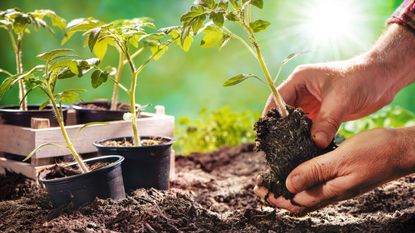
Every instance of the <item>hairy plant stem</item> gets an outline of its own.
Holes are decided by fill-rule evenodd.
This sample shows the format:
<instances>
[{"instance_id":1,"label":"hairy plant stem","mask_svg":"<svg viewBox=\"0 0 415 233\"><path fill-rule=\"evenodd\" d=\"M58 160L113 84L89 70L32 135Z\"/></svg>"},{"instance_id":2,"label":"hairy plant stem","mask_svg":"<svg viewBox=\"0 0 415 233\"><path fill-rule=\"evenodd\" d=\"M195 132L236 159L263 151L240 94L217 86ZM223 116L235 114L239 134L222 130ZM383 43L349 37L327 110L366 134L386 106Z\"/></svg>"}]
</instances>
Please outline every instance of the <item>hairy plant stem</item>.
<instances>
[{"instance_id":1,"label":"hairy plant stem","mask_svg":"<svg viewBox=\"0 0 415 233\"><path fill-rule=\"evenodd\" d=\"M144 68L166 47L170 46L171 44L180 38L181 37L177 37L177 38L169 40L154 53L143 63L137 68L135 66L131 56L129 54L127 50L123 49L121 50L125 53L126 59L131 69L132 75L133 75L132 79L129 93L130 101L130 111L133 116L132 119L133 136L134 140L134 146L141 146L141 142L138 131L137 124L137 110L135 106L136 104L135 98L136 96L136 89L138 78L139 75Z\"/></svg>"},{"instance_id":2,"label":"hairy plant stem","mask_svg":"<svg viewBox=\"0 0 415 233\"><path fill-rule=\"evenodd\" d=\"M281 114L281 117L284 118L289 115L286 109L284 101L275 87L274 82L272 78L270 73L263 56L255 35L253 31L249 25L249 21L247 24L245 21L241 24L246 30L247 31L252 44L254 46L256 54L257 59L265 76L267 83L273 94L277 105Z\"/></svg>"},{"instance_id":3,"label":"hairy plant stem","mask_svg":"<svg viewBox=\"0 0 415 233\"><path fill-rule=\"evenodd\" d=\"M11 31L8 31L12 44L13 48L15 52L16 66L17 75L21 75L23 73L22 56L22 41L23 37L22 35L18 35L17 39L17 43L14 36ZM23 79L22 79L18 81L19 85L19 96L20 110L27 111L27 106L26 91L26 87Z\"/></svg>"},{"instance_id":4,"label":"hairy plant stem","mask_svg":"<svg viewBox=\"0 0 415 233\"><path fill-rule=\"evenodd\" d=\"M119 53L119 61L115 78L116 83L114 84L113 88L111 104L110 110L114 111L115 110L117 109L118 99L118 87L117 83L119 83L121 78L124 65L124 55L120 50Z\"/></svg>"},{"instance_id":5,"label":"hairy plant stem","mask_svg":"<svg viewBox=\"0 0 415 233\"><path fill-rule=\"evenodd\" d=\"M64 119L62 109L62 107L58 108L55 99L54 100L52 89L51 91L50 86L47 91L48 92L48 96L50 100L55 114L61 131L63 137L64 137L67 147L70 151L74 158L78 164L82 173L86 173L90 171L89 170L85 163L84 163L82 159L75 149L73 144L69 137L64 125Z\"/></svg>"}]
</instances>

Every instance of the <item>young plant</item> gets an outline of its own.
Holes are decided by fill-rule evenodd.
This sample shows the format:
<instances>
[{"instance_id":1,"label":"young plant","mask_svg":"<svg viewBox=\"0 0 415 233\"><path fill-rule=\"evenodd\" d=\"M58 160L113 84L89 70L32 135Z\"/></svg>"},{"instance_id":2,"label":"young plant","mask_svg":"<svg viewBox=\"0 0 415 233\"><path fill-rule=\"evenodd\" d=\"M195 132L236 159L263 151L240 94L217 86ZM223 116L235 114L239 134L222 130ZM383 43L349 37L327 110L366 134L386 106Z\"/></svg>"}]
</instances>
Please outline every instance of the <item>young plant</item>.
<instances>
[{"instance_id":1,"label":"young plant","mask_svg":"<svg viewBox=\"0 0 415 233\"><path fill-rule=\"evenodd\" d=\"M150 18L144 17L142 18L136 18L128 20L118 20L105 24L93 18L79 19L73 21L69 23L64 43L75 33L79 31L85 31L86 41L91 51L99 58L103 58L107 51L108 46L115 47L119 54L119 62L117 72L113 81L115 85L112 98L112 109L116 108L118 87L127 93L130 101L130 113L124 114L124 119L132 121L133 137L133 142L134 146L141 146L140 138L136 123L139 112L136 105L136 95L137 83L139 76L142 71L150 62L158 60L168 49L169 46L175 42L181 46L186 51L189 49L192 42L192 38L189 34L181 44L180 42L181 28L176 26L157 30L150 33L145 30L155 29L155 25ZM122 68L126 64L130 67L131 73L130 87L128 88L120 83ZM93 74L93 86L98 87L107 80L101 78L102 70L96 70ZM143 52L150 49L151 55L138 65L134 62L134 58L140 55L147 56Z\"/></svg>"},{"instance_id":2,"label":"young plant","mask_svg":"<svg viewBox=\"0 0 415 233\"><path fill-rule=\"evenodd\" d=\"M65 49L58 49L38 55L38 58L42 60L45 64L43 65L39 65L24 73L7 78L0 88L0 97L9 88L20 81L24 81L29 84L28 92L26 94L37 88L41 90L48 99L41 105L40 110L50 104L52 107L61 131L66 143L66 148L68 148L81 169L82 173L88 172L88 169L80 156L75 149L73 144L65 128L64 121L64 117L62 107L62 103L73 103L79 100L81 95L84 91L83 89L77 89L65 90L61 92L57 92L55 89L58 81L64 79L81 77L89 71L95 68L99 63L99 59L95 58L87 59L86 60L76 59L78 57L69 53L73 50ZM62 145L53 143L45 143L34 149L26 158L27 161L36 151L45 146L53 145L62 147Z\"/></svg>"},{"instance_id":3,"label":"young plant","mask_svg":"<svg viewBox=\"0 0 415 233\"><path fill-rule=\"evenodd\" d=\"M283 118L289 115L283 99L275 87L275 83L279 77L282 67L290 60L297 56L297 53L291 54L282 62L275 79L272 79L270 72L267 66L259 44L256 35L264 30L271 24L267 21L259 19L253 21L251 15L251 5L261 9L263 8L263 0L222 0L218 1L212 0L200 0L195 2L194 6L180 18L183 25L183 30L181 36L183 44L185 39L190 34L194 34L205 33L200 46L206 48L217 46L221 48L227 45L231 39L235 39L241 42L257 60L264 74L266 82L270 89L274 97L278 110ZM261 80L258 76L251 74L239 74L234 76L225 82L223 86L230 86L238 84L250 78L255 78ZM227 20L241 26L246 33L249 39L249 44L245 39L229 29L224 25Z\"/></svg>"},{"instance_id":4,"label":"young plant","mask_svg":"<svg viewBox=\"0 0 415 233\"><path fill-rule=\"evenodd\" d=\"M7 30L10 38L15 55L16 61L16 75L21 75L24 71L22 61L22 47L24 35L27 33L30 33L30 24L36 29L43 27L47 29L53 33L52 26L59 28L63 30L66 28L66 24L65 20L57 15L54 11L48 10L36 10L31 12L25 13L18 9L9 9L5 11L0 11L0 28ZM19 91L20 109L26 111L27 109L27 102L26 97L27 95L24 80L19 80ZM44 19L49 18L51 22L51 25ZM9 72L6 73L9 77L12 76Z\"/></svg>"}]
</instances>

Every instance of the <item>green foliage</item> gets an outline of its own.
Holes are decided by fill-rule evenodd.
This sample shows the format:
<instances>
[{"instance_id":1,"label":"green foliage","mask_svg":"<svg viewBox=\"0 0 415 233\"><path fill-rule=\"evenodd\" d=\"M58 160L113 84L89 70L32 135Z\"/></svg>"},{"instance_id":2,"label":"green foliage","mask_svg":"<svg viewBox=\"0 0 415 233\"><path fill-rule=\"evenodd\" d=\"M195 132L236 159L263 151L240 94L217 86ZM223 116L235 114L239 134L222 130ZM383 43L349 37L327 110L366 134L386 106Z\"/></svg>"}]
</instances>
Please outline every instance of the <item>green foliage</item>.
<instances>
[{"instance_id":1,"label":"green foliage","mask_svg":"<svg viewBox=\"0 0 415 233\"><path fill-rule=\"evenodd\" d=\"M415 126L415 114L401 107L397 106L388 106L377 112L367 117L354 121L344 123L340 128L338 134L343 137L348 138L355 134L371 129L378 128L397 128Z\"/></svg>"},{"instance_id":2,"label":"green foliage","mask_svg":"<svg viewBox=\"0 0 415 233\"><path fill-rule=\"evenodd\" d=\"M63 30L65 29L66 25L66 21L55 13L54 11L48 10L37 10L30 12L25 13L18 9L9 9L4 11L0 11L0 27L9 31L13 31L17 36L22 37L24 33L30 33L29 25L33 25L35 29L41 28L45 28L52 32L53 30L51 26L45 19L49 19L52 25Z\"/></svg>"},{"instance_id":3,"label":"green foliage","mask_svg":"<svg viewBox=\"0 0 415 233\"><path fill-rule=\"evenodd\" d=\"M263 81L255 75L251 74L239 74L229 79L223 84L225 87L232 86L236 85L250 78L255 78L261 80L259 81Z\"/></svg>"},{"instance_id":4,"label":"green foliage","mask_svg":"<svg viewBox=\"0 0 415 233\"><path fill-rule=\"evenodd\" d=\"M179 123L176 135L180 135L175 144L175 148L179 154L188 154L192 152L203 152L212 151L224 146L236 146L248 142L253 142L255 138L255 134L252 126L259 117L259 114L254 114L250 112L237 112L233 111L228 107L223 107L221 108L209 113L206 109L201 110L199 114L200 118L193 121L190 118L186 117L179 118L178 123Z\"/></svg>"}]
</instances>

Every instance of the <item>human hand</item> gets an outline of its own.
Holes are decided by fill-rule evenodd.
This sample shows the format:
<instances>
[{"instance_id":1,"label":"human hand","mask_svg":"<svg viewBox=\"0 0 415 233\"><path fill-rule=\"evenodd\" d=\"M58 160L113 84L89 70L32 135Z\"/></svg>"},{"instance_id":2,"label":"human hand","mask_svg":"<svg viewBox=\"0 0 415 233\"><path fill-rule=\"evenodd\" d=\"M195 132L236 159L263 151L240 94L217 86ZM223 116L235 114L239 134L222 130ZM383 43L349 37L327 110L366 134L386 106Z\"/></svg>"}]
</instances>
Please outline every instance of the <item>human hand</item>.
<instances>
[{"instance_id":1,"label":"human hand","mask_svg":"<svg viewBox=\"0 0 415 233\"><path fill-rule=\"evenodd\" d=\"M415 172L415 127L403 129L380 129L370 130L354 136L344 142L335 150L326 154L316 157L302 164L293 170L287 178L286 183L287 189L295 195L291 201L281 197L276 197L265 188L261 186L261 176L257 180L257 185L254 189L255 193L263 199L268 195L267 202L276 207L286 209L295 213L304 213L318 209L335 202L351 198L357 196L393 179Z\"/></svg>"},{"instance_id":2,"label":"human hand","mask_svg":"<svg viewBox=\"0 0 415 233\"><path fill-rule=\"evenodd\" d=\"M344 61L302 66L298 67L286 81L279 87L279 91L286 103L292 106L302 108L313 121L311 133L316 144L324 149L334 137L341 122L360 118L376 111L392 101L397 92L404 87L415 81L413 70L415 63L414 55L415 47L415 37L413 33L405 28L397 25L391 25L384 35L370 51L358 57ZM274 108L275 104L270 97L266 105L264 112Z\"/></svg>"}]
</instances>

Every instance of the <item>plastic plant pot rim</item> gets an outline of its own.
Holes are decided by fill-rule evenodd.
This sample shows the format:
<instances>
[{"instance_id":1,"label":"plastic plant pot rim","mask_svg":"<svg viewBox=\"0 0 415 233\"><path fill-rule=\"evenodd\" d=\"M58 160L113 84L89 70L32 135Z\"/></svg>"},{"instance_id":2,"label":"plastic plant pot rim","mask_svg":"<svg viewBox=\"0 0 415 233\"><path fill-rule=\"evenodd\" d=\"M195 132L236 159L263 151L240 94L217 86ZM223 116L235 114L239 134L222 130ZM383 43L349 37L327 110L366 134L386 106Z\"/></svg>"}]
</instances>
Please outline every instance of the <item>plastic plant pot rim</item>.
<instances>
[{"instance_id":1,"label":"plastic plant pot rim","mask_svg":"<svg viewBox=\"0 0 415 233\"><path fill-rule=\"evenodd\" d=\"M25 111L18 109L21 107L17 105L11 105L9 106L1 106L0 108L0 112L14 113L17 112L35 112L33 113L40 112L53 112L53 110L52 105L48 105L45 107L48 107L41 110L38 109L41 105L28 105L29 109L31 107L36 107L37 109L35 110L29 110ZM69 110L70 106L66 105L62 105L63 112Z\"/></svg>"},{"instance_id":2,"label":"plastic plant pot rim","mask_svg":"<svg viewBox=\"0 0 415 233\"><path fill-rule=\"evenodd\" d=\"M98 148L107 148L121 150L133 150L143 148L155 148L165 146L171 146L175 141L173 138L164 136L141 136L140 139L157 138L161 138L167 140L169 140L168 141L162 144L157 145L153 145L134 147L130 147L122 146L124 147L118 146L105 146L102 144L103 142L112 140L116 141L119 139L127 139L132 138L131 135L130 137L126 137L110 138L97 141L93 143L94 146Z\"/></svg>"},{"instance_id":3,"label":"plastic plant pot rim","mask_svg":"<svg viewBox=\"0 0 415 233\"><path fill-rule=\"evenodd\" d=\"M46 172L42 174L39 176L39 180L43 183L53 184L54 183L70 182L81 177L89 176L102 172L106 169L108 169L116 166L120 164L124 161L125 157L118 155L107 155L105 156L101 156L84 160L82 160L86 163L87 163L91 161L99 160L109 158L117 158L117 160L110 164L106 166L87 173L83 173L72 176L59 178L51 179L46 179L43 177L47 174ZM69 164L66 167L77 165L77 162L73 162Z\"/></svg>"},{"instance_id":4,"label":"plastic plant pot rim","mask_svg":"<svg viewBox=\"0 0 415 233\"><path fill-rule=\"evenodd\" d=\"M126 113L130 111L128 110L119 110L101 109L96 109L88 108L80 106L80 105L87 104L97 104L101 103L103 104L105 103L112 104L108 101L89 101L87 102L78 102L74 104L71 105L72 109L79 111L85 111L102 112L113 112ZM136 105L136 107L139 107L141 105ZM119 102L117 104L121 103L123 102Z\"/></svg>"}]
</instances>

